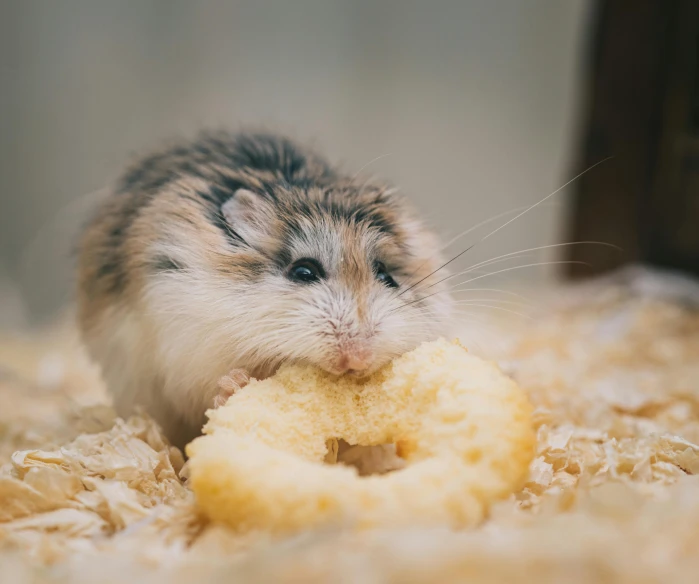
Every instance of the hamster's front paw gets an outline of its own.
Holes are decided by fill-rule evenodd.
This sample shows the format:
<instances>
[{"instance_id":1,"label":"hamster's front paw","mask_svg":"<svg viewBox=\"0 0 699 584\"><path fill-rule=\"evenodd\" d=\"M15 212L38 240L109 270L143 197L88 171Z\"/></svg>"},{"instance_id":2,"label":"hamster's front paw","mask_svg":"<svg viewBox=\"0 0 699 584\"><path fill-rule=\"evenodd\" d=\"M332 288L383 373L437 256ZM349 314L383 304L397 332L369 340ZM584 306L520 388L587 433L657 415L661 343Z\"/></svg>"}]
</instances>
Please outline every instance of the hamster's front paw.
<instances>
[{"instance_id":1,"label":"hamster's front paw","mask_svg":"<svg viewBox=\"0 0 699 584\"><path fill-rule=\"evenodd\" d=\"M247 372L242 369L233 369L227 375L220 378L218 382L219 393L214 397L213 404L213 409L217 408L225 404L229 397L233 395L237 391L243 388L248 383L250 378Z\"/></svg>"}]
</instances>

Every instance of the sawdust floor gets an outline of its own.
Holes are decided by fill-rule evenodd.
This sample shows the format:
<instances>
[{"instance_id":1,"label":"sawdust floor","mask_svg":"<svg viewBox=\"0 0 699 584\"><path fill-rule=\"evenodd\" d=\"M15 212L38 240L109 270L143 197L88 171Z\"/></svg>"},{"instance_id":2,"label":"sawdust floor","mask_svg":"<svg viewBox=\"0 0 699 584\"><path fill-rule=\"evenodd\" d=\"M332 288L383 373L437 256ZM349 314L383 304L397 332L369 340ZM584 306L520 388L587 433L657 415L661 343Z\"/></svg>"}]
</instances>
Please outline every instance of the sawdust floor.
<instances>
[{"instance_id":1,"label":"sawdust floor","mask_svg":"<svg viewBox=\"0 0 699 584\"><path fill-rule=\"evenodd\" d=\"M532 320L494 319L485 327L465 327L464 341L476 352L495 359L524 387L535 406L539 448L525 489L494 507L488 520L477 529L456 533L447 529L379 530L359 535L337 528L275 541L261 533L241 537L203 523L188 490L178 477L183 463L181 454L167 445L156 426L145 415L117 421L94 369L84 358L69 328L0 339L0 500L0 570L3 582L243 582L447 582L451 581L614 582L695 582L699 571L699 365L699 284L636 269L585 286L536 292L539 309Z\"/></svg>"}]
</instances>

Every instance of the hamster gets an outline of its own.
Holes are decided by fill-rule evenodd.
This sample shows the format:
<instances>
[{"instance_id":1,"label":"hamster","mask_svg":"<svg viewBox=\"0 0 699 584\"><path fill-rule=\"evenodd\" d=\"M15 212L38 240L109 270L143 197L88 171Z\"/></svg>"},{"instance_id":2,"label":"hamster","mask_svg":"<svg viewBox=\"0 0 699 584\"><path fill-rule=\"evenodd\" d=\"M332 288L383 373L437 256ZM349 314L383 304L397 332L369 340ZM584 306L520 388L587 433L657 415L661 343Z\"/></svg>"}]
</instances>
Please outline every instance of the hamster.
<instances>
[{"instance_id":1,"label":"hamster","mask_svg":"<svg viewBox=\"0 0 699 584\"><path fill-rule=\"evenodd\" d=\"M118 414L125 417L141 407L157 421L173 444L182 447L201 432L206 410L220 404L250 377L265 378L286 362L309 362L333 374L366 375L422 342L444 335L453 303L444 284L438 240L388 183L362 180L339 171L314 152L277 135L217 131L169 146L137 161L120 176L82 235L78 256L78 323L88 352L99 365Z\"/></svg>"}]
</instances>

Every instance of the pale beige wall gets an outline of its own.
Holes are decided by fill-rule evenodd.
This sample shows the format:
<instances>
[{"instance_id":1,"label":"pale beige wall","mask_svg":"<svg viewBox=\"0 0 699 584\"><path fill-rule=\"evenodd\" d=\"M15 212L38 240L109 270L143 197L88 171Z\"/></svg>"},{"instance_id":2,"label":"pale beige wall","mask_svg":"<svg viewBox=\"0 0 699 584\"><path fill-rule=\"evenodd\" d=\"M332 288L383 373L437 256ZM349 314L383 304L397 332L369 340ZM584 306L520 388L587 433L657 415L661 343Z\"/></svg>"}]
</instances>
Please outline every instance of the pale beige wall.
<instances>
[{"instance_id":1,"label":"pale beige wall","mask_svg":"<svg viewBox=\"0 0 699 584\"><path fill-rule=\"evenodd\" d=\"M67 256L70 240L91 200L83 195L99 188L130 155L174 133L190 131L201 125L263 123L314 140L332 157L355 169L385 154L368 168L397 182L442 232L454 233L498 213L536 201L570 177L569 162L577 104L578 64L589 12L586 0L316 1L182 1L9 0L4 3L2 23L2 113L0 193L0 273L19 286L27 314L45 316L70 297L70 266ZM558 241L565 205L541 209L511 226L468 255L474 261L513 250ZM1 305L9 306L9 287L0 283ZM16 321L22 311L16 306L11 311Z\"/></svg>"}]
</instances>

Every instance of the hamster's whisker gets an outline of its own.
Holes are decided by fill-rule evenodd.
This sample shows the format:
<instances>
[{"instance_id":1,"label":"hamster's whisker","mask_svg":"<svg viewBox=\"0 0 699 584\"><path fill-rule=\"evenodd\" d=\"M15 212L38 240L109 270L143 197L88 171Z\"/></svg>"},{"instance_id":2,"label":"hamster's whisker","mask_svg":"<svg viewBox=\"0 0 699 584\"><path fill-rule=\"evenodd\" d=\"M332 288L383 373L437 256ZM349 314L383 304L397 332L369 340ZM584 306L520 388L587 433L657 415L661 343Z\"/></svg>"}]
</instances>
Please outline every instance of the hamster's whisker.
<instances>
[{"instance_id":1,"label":"hamster's whisker","mask_svg":"<svg viewBox=\"0 0 699 584\"><path fill-rule=\"evenodd\" d=\"M486 273L453 285L449 290L454 291L460 291L457 287L480 279L515 270L533 267L551 265L571 264L584 265L588 267L593 267L590 263L582 261L572 260L557 260L555 261L538 262L506 268L492 272ZM426 298L435 294L439 293L439 291L423 297Z\"/></svg>"},{"instance_id":2,"label":"hamster's whisker","mask_svg":"<svg viewBox=\"0 0 699 584\"><path fill-rule=\"evenodd\" d=\"M501 259L495 258L481 262L455 275L462 275L466 273L474 273L478 274L484 272L483 268L493 264L516 259L522 259L531 257L531 254L521 254ZM433 286L429 286L420 286L415 289L414 294L417 294ZM471 291L475 289L467 289L463 291ZM515 295L524 298L523 296L516 294ZM432 284L435 285L442 281ZM511 291L510 294L514 294Z\"/></svg>"},{"instance_id":3,"label":"hamster's whisker","mask_svg":"<svg viewBox=\"0 0 699 584\"><path fill-rule=\"evenodd\" d=\"M532 315L525 314L520 312L505 308L489 304L476 303L472 303L467 306L474 306L472 307L484 308L503 311L512 314L519 316L523 318L532 319Z\"/></svg>"},{"instance_id":4,"label":"hamster's whisker","mask_svg":"<svg viewBox=\"0 0 699 584\"><path fill-rule=\"evenodd\" d=\"M489 223L506 216L521 211L527 207L520 207L499 214L489 218L463 231L454 237L448 242L440 247L440 251L443 251L464 236ZM409 275L409 279L422 269L429 260L425 260Z\"/></svg>"},{"instance_id":5,"label":"hamster's whisker","mask_svg":"<svg viewBox=\"0 0 699 584\"><path fill-rule=\"evenodd\" d=\"M610 156L590 166L557 189L540 200L519 213L516 216L487 234L479 240L469 246L464 250L443 264L438 268L411 286L401 292L399 296L405 293L421 283L459 258L479 244L486 240L524 215L529 212L560 192L572 183L603 163L613 158Z\"/></svg>"},{"instance_id":6,"label":"hamster's whisker","mask_svg":"<svg viewBox=\"0 0 699 584\"><path fill-rule=\"evenodd\" d=\"M492 329L492 322L483 312L463 311L458 311L458 323L466 323L470 326L475 325L476 330L480 333L484 332L497 338L498 332Z\"/></svg>"},{"instance_id":7,"label":"hamster's whisker","mask_svg":"<svg viewBox=\"0 0 699 584\"><path fill-rule=\"evenodd\" d=\"M546 201L560 192L568 186L598 166L614 157L610 156L590 166L584 170L554 191L536 203L530 206L521 212L516 216L486 235L476 243L480 243L486 240L518 219L535 208L540 206Z\"/></svg>"},{"instance_id":8,"label":"hamster's whisker","mask_svg":"<svg viewBox=\"0 0 699 584\"><path fill-rule=\"evenodd\" d=\"M591 264L582 261L568 260L563 260L559 261L537 262L536 263L528 264L507 268L493 272L490 272L464 281L456 284L453 287L442 290L426 295L404 304L394 309L394 310L399 310L406 307L423 301L428 298L438 294L450 291L459 291L456 287L484 278L511 271L521 269L538 266L561 264L572 264L585 265L591 268Z\"/></svg>"},{"instance_id":9,"label":"hamster's whisker","mask_svg":"<svg viewBox=\"0 0 699 584\"><path fill-rule=\"evenodd\" d=\"M479 269L496 263L499 263L516 259L523 259L531 256L530 254L520 253L522 254L513 255L509 257L501 258L495 258L478 263L463 271L453 275L462 275L469 272L474 272L478 273ZM435 285L447 280L452 276L444 278L441 280L432 284L418 287L415 292L420 292L426 290Z\"/></svg>"},{"instance_id":10,"label":"hamster's whisker","mask_svg":"<svg viewBox=\"0 0 699 584\"><path fill-rule=\"evenodd\" d=\"M501 213L483 221L467 229L454 237L441 247L440 250L441 252L463 237L481 227L506 216L525 210L528 207L523 206Z\"/></svg>"},{"instance_id":11,"label":"hamster's whisker","mask_svg":"<svg viewBox=\"0 0 699 584\"><path fill-rule=\"evenodd\" d=\"M457 301L453 303L456 306L462 305L466 305L473 302L491 302L501 304L505 304L513 306L519 306L524 307L535 308L535 305L530 303L525 302L515 301L502 300L494 298L476 298L474 299L468 299Z\"/></svg>"},{"instance_id":12,"label":"hamster's whisker","mask_svg":"<svg viewBox=\"0 0 699 584\"><path fill-rule=\"evenodd\" d=\"M460 291L459 293L474 292L474 291L483 292L492 292L501 293L507 295L513 296L522 300L531 302L530 298L521 294L506 290L501 289L483 288L467 288Z\"/></svg>"},{"instance_id":13,"label":"hamster's whisker","mask_svg":"<svg viewBox=\"0 0 699 584\"><path fill-rule=\"evenodd\" d=\"M501 261L523 257L523 254L530 252L554 248L588 244L589 245L598 245L615 249L621 252L621 248L613 244L599 241L574 241L534 247L505 254L478 263L471 266L465 270L445 277L422 288L422 290L426 290L440 283L470 272L474 268L480 267Z\"/></svg>"},{"instance_id":14,"label":"hamster's whisker","mask_svg":"<svg viewBox=\"0 0 699 584\"><path fill-rule=\"evenodd\" d=\"M495 215L463 231L454 237L445 244L440 247L440 251L443 251L449 247L454 243L466 235L481 227L508 215L519 212L527 208L526 206L523 206ZM409 275L409 279L413 277L418 271L424 267L428 260L425 260Z\"/></svg>"},{"instance_id":15,"label":"hamster's whisker","mask_svg":"<svg viewBox=\"0 0 699 584\"><path fill-rule=\"evenodd\" d=\"M356 180L359 175L369 166L373 164L379 160L392 155L392 153L388 153L381 155L371 160L360 168L352 177L351 180L352 181Z\"/></svg>"},{"instance_id":16,"label":"hamster's whisker","mask_svg":"<svg viewBox=\"0 0 699 584\"><path fill-rule=\"evenodd\" d=\"M518 297L526 300L526 297L520 294L513 291L501 289L487 288L470 288L463 290L466 291L490 292L495 292Z\"/></svg>"}]
</instances>

